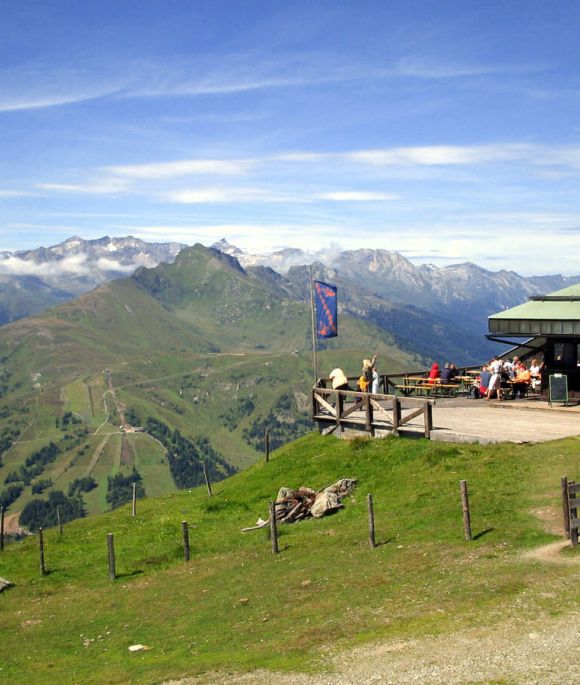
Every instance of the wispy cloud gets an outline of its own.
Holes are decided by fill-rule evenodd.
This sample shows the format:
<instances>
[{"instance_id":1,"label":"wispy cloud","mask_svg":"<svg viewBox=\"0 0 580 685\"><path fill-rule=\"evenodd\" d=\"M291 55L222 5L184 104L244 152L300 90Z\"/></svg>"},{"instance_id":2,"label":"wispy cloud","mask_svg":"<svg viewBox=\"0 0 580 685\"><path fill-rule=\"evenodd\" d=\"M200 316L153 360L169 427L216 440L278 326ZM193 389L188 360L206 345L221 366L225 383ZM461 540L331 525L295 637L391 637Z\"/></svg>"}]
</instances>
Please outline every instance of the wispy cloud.
<instances>
[{"instance_id":1,"label":"wispy cloud","mask_svg":"<svg viewBox=\"0 0 580 685\"><path fill-rule=\"evenodd\" d=\"M468 146L455 146L443 145L365 150L347 153L342 156L347 159L376 166L406 166L410 165L425 166L467 165L482 164L500 161L511 161L521 159L532 150L533 146L522 144L494 144L490 145Z\"/></svg>"},{"instance_id":2,"label":"wispy cloud","mask_svg":"<svg viewBox=\"0 0 580 685\"><path fill-rule=\"evenodd\" d=\"M315 194L313 197L317 199L339 202L359 202L392 201L398 199L397 195L392 193L365 191L334 191Z\"/></svg>"},{"instance_id":3,"label":"wispy cloud","mask_svg":"<svg viewBox=\"0 0 580 685\"><path fill-rule=\"evenodd\" d=\"M256 202L283 202L288 200L288 197L266 189L260 188L247 188L207 187L205 188L177 190L164 193L159 196L161 199L184 204L223 203Z\"/></svg>"},{"instance_id":4,"label":"wispy cloud","mask_svg":"<svg viewBox=\"0 0 580 685\"><path fill-rule=\"evenodd\" d=\"M0 112L8 112L40 109L83 102L109 96L121 92L123 81L118 76L108 77L94 71L90 72L77 69L64 69L37 63L29 63L15 68L0 70Z\"/></svg>"},{"instance_id":5,"label":"wispy cloud","mask_svg":"<svg viewBox=\"0 0 580 685\"><path fill-rule=\"evenodd\" d=\"M9 190L4 190L0 189L0 198L11 198L25 196L31 194L23 191Z\"/></svg>"},{"instance_id":6,"label":"wispy cloud","mask_svg":"<svg viewBox=\"0 0 580 685\"><path fill-rule=\"evenodd\" d=\"M246 173L253 164L253 160L192 159L175 161L145 164L114 166L106 167L102 170L113 175L142 180L153 180L192 175L241 175Z\"/></svg>"},{"instance_id":7,"label":"wispy cloud","mask_svg":"<svg viewBox=\"0 0 580 685\"><path fill-rule=\"evenodd\" d=\"M425 79L447 79L482 76L497 74L516 73L532 73L543 69L537 65L491 64L475 64L454 62L443 62L434 58L415 57L411 56L400 59L396 64L394 71L398 76Z\"/></svg>"},{"instance_id":8,"label":"wispy cloud","mask_svg":"<svg viewBox=\"0 0 580 685\"><path fill-rule=\"evenodd\" d=\"M101 194L115 194L127 192L131 187L131 181L123 179L106 179L106 178L80 184L46 183L37 184L37 188L47 191L52 191L62 193Z\"/></svg>"}]
</instances>

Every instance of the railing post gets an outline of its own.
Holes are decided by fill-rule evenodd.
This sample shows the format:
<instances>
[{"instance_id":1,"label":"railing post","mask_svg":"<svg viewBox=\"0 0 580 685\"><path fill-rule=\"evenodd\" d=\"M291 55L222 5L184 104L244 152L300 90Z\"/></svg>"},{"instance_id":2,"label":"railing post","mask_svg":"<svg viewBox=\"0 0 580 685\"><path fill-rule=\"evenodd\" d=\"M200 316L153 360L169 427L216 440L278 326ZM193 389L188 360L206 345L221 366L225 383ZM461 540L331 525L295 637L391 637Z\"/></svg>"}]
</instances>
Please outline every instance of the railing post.
<instances>
[{"instance_id":1,"label":"railing post","mask_svg":"<svg viewBox=\"0 0 580 685\"><path fill-rule=\"evenodd\" d=\"M336 391L337 395L336 396L336 419L337 427L341 430L341 420L343 411L344 397L341 391Z\"/></svg>"},{"instance_id":2,"label":"railing post","mask_svg":"<svg viewBox=\"0 0 580 685\"><path fill-rule=\"evenodd\" d=\"M136 517L136 482L132 482L132 517Z\"/></svg>"},{"instance_id":3,"label":"railing post","mask_svg":"<svg viewBox=\"0 0 580 685\"><path fill-rule=\"evenodd\" d=\"M265 457L266 463L268 463L270 458L270 438L269 429L266 429L265 434Z\"/></svg>"},{"instance_id":4,"label":"railing post","mask_svg":"<svg viewBox=\"0 0 580 685\"><path fill-rule=\"evenodd\" d=\"M371 402L370 394L366 394L365 399L365 425L366 431L373 435L374 435L373 420L374 419L373 412L373 408Z\"/></svg>"},{"instance_id":5,"label":"railing post","mask_svg":"<svg viewBox=\"0 0 580 685\"><path fill-rule=\"evenodd\" d=\"M392 401L393 421L393 432L394 436L399 434L399 426L401 413L401 409L400 400L395 396Z\"/></svg>"},{"instance_id":6,"label":"railing post","mask_svg":"<svg viewBox=\"0 0 580 685\"><path fill-rule=\"evenodd\" d=\"M424 424L425 428L424 430L425 438L430 439L430 435L432 427L432 405L427 399L424 403Z\"/></svg>"},{"instance_id":7,"label":"railing post","mask_svg":"<svg viewBox=\"0 0 580 685\"><path fill-rule=\"evenodd\" d=\"M56 510L57 518L57 524L59 529L59 533L62 537L63 531L63 529L61 517L60 506L57 506Z\"/></svg>"}]
</instances>

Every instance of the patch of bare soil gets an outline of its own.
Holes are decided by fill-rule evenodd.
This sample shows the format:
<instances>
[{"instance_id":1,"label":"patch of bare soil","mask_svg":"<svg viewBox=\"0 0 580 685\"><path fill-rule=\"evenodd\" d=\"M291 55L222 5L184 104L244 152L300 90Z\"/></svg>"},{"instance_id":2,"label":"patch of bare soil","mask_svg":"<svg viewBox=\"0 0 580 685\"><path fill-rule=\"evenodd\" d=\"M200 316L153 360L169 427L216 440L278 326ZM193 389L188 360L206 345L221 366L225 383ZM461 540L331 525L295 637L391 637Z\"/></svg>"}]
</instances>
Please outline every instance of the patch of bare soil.
<instances>
[{"instance_id":1,"label":"patch of bare soil","mask_svg":"<svg viewBox=\"0 0 580 685\"><path fill-rule=\"evenodd\" d=\"M12 514L6 514L4 521L4 531L6 535L12 535L20 533L21 528L19 524L19 512Z\"/></svg>"}]
</instances>

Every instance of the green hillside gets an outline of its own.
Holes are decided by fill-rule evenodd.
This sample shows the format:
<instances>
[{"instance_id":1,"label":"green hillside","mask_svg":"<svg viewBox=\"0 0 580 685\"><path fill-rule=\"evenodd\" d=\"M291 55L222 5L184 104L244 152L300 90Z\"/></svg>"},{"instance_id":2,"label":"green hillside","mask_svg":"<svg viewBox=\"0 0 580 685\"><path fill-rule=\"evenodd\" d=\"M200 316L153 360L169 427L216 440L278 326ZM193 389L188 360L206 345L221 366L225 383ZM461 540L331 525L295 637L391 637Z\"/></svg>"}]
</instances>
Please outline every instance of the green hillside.
<instances>
[{"instance_id":1,"label":"green hillside","mask_svg":"<svg viewBox=\"0 0 580 685\"><path fill-rule=\"evenodd\" d=\"M182 251L174 264L139 270L133 278L112 281L83 297L0 329L0 503L17 513L33 499L50 497L55 490L66 494L78 479L94 478L97 487L80 493L88 514L108 509L108 479L119 474L129 478L136 469L147 495L160 495L203 482L202 460L215 480L256 461L262 453L266 429L274 448L311 430L309 392L313 380L309 304L281 285L267 270L244 271L230 258L200 245ZM362 359L377 351L382 372L399 371L417 363L394 345L391 338L371 324L343 316L339 335L320 351L320 369L323 374L338 364L353 375L358 373ZM45 464L41 451L52 442L58 447ZM143 433L132 432L135 426L148 429ZM131 495L128 483L124 495Z\"/></svg>"},{"instance_id":2,"label":"green hillside","mask_svg":"<svg viewBox=\"0 0 580 685\"><path fill-rule=\"evenodd\" d=\"M61 539L54 528L44 535L48 576L39 577L36 538L9 545L0 556L0 574L16 584L0 595L0 667L3 679L11 683L151 683L205 672L255 669L310 670L323 668L322 655L362 642L379 639L406 640L427 635L449 635L470 627L490 632L508 620L527 634L545 618L571 616L579 599L578 565L527 560L522 553L557 539L538 516L560 512L560 475L578 479L578 438L537 445L458 446L403 439L339 441L334 438L310 435L277 451L268 465L263 461L215 486L211 500L203 488L139 502L137 516L132 518L128 507L68 524ZM279 527L281 553L274 557L264 531L239 532L267 514L267 506L280 486L321 488L342 476L358 478L358 486L341 511L329 517ZM469 481L474 541L464 541L458 483L463 477ZM374 493L378 547L371 552L367 543L366 494ZM113 583L107 578L106 533L114 532L118 577ZM185 564L181 543L181 520L189 523L192 558ZM127 647L142 643L148 650L132 654ZM219 681L214 672L206 682Z\"/></svg>"}]
</instances>

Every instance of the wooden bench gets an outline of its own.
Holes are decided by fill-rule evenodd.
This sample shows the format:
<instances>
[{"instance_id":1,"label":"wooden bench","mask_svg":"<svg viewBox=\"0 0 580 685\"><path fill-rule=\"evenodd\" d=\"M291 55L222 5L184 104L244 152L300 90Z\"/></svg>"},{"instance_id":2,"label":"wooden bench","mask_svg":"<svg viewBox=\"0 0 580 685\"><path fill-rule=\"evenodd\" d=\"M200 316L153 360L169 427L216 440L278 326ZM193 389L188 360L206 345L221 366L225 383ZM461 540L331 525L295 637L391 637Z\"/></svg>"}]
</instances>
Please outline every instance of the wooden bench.
<instances>
[{"instance_id":1,"label":"wooden bench","mask_svg":"<svg viewBox=\"0 0 580 685\"><path fill-rule=\"evenodd\" d=\"M400 384L394 386L398 395L401 390L401 394L408 395L420 395L429 396L433 386L428 384Z\"/></svg>"},{"instance_id":2,"label":"wooden bench","mask_svg":"<svg viewBox=\"0 0 580 685\"><path fill-rule=\"evenodd\" d=\"M436 395L449 396L455 397L461 389L461 386L457 384L447 384L437 383L430 386L432 391L432 394Z\"/></svg>"}]
</instances>

